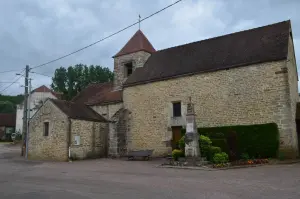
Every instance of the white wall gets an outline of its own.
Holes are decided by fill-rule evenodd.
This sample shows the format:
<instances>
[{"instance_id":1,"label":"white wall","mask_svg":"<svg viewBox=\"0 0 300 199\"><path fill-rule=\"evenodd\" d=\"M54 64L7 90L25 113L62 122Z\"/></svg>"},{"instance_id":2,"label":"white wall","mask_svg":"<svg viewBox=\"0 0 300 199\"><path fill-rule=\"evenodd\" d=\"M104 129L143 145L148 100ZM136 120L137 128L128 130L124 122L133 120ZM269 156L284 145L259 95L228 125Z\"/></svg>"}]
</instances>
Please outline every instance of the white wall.
<instances>
[{"instance_id":1,"label":"white wall","mask_svg":"<svg viewBox=\"0 0 300 199\"><path fill-rule=\"evenodd\" d=\"M31 94L30 99L30 106L31 110L30 114L30 118L34 115L37 110L38 109L34 109L37 104L38 106L38 102L41 100L44 101L48 98L51 98L56 99L56 95L55 97L51 92L35 92ZM21 104L17 106L16 121L16 133L18 130L21 134L22 133L23 123L23 110L24 112L23 104Z\"/></svg>"}]
</instances>

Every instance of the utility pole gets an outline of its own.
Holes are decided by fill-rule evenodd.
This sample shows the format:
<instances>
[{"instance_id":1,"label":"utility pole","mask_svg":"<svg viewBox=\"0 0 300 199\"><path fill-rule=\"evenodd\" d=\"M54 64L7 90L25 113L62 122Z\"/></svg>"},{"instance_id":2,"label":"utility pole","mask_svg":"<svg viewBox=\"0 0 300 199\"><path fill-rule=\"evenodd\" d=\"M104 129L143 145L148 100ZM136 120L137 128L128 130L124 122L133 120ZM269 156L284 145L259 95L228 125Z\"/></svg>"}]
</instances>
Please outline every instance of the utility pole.
<instances>
[{"instance_id":1,"label":"utility pole","mask_svg":"<svg viewBox=\"0 0 300 199\"><path fill-rule=\"evenodd\" d=\"M27 99L28 104L27 119L27 124L26 128L27 126L26 141L26 152L25 157L27 160L28 156L28 148L29 132L29 125L30 121L31 105L30 107L31 101L31 79L29 79L29 86L28 101Z\"/></svg>"},{"instance_id":2,"label":"utility pole","mask_svg":"<svg viewBox=\"0 0 300 199\"><path fill-rule=\"evenodd\" d=\"M25 136L27 133L27 122L28 102L28 87L29 73L29 69L30 71L29 65L26 65L25 74L25 85L24 100L23 121L22 139L21 152L21 156L24 156L24 151L25 139L24 141Z\"/></svg>"}]
</instances>

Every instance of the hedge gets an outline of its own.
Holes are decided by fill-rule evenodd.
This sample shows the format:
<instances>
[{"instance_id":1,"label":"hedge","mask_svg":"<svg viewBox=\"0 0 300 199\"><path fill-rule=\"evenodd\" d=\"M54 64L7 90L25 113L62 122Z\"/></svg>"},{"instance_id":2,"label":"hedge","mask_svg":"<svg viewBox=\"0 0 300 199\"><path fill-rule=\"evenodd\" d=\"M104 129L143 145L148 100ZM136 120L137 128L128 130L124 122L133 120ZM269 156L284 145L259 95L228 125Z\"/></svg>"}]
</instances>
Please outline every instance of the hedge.
<instances>
[{"instance_id":1,"label":"hedge","mask_svg":"<svg viewBox=\"0 0 300 199\"><path fill-rule=\"evenodd\" d=\"M249 125L227 126L218 127L202 128L198 128L198 134L208 136L211 140L213 146L217 146L221 148L223 152L228 153L231 159L239 159L241 154L246 153L252 158L262 158L277 157L277 154L279 146L279 133L278 129L277 124L273 123L269 123L265 124ZM185 129L183 129L181 134L185 134Z\"/></svg>"}]
</instances>

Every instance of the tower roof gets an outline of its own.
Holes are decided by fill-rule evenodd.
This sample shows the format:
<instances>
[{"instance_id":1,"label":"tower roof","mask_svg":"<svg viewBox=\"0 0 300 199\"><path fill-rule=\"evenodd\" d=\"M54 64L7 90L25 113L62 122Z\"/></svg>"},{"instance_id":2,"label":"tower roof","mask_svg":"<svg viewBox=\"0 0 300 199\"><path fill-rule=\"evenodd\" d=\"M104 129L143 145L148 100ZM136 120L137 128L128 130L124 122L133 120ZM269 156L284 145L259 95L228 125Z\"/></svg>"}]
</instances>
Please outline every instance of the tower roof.
<instances>
[{"instance_id":1,"label":"tower roof","mask_svg":"<svg viewBox=\"0 0 300 199\"><path fill-rule=\"evenodd\" d=\"M151 53L156 52L156 51L152 45L146 37L141 30L138 30L126 44L114 57L132 53L140 51L145 51Z\"/></svg>"}]
</instances>

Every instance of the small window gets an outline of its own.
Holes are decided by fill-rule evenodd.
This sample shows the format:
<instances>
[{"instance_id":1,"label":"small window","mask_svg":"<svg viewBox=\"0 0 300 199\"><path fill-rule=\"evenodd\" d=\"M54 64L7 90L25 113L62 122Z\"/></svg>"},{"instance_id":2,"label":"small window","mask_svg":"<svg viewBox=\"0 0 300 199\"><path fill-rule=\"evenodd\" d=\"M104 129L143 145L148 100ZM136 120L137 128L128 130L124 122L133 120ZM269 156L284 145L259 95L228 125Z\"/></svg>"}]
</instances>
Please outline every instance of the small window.
<instances>
[{"instance_id":1,"label":"small window","mask_svg":"<svg viewBox=\"0 0 300 199\"><path fill-rule=\"evenodd\" d=\"M125 65L125 74L126 72L125 76L127 77L130 76L133 72L133 63L131 62L127 63Z\"/></svg>"},{"instance_id":2,"label":"small window","mask_svg":"<svg viewBox=\"0 0 300 199\"><path fill-rule=\"evenodd\" d=\"M173 117L178 117L182 116L181 113L181 102L174 102L173 105Z\"/></svg>"},{"instance_id":3,"label":"small window","mask_svg":"<svg viewBox=\"0 0 300 199\"><path fill-rule=\"evenodd\" d=\"M49 134L49 122L44 122L44 136L48 136Z\"/></svg>"}]
</instances>

